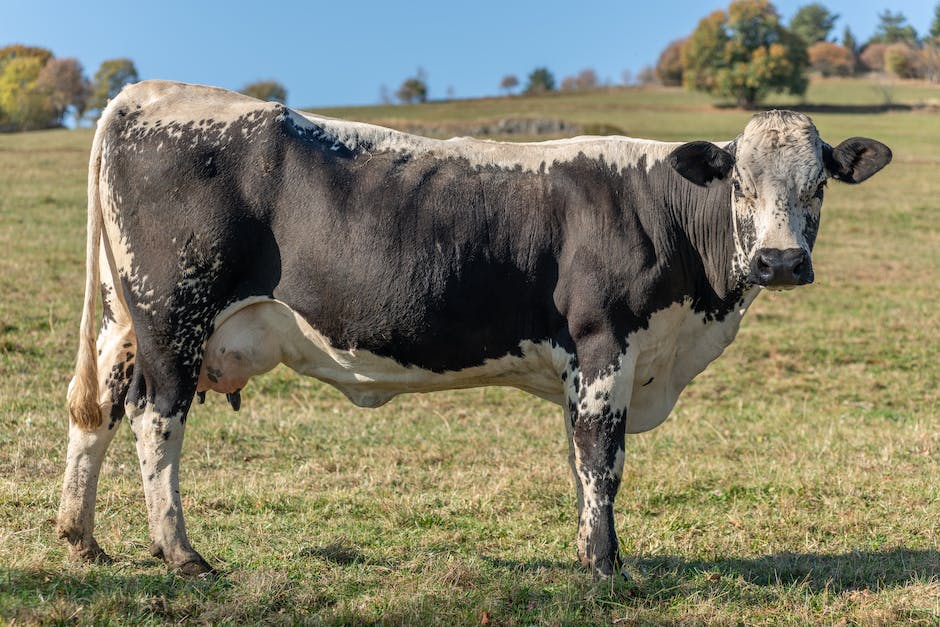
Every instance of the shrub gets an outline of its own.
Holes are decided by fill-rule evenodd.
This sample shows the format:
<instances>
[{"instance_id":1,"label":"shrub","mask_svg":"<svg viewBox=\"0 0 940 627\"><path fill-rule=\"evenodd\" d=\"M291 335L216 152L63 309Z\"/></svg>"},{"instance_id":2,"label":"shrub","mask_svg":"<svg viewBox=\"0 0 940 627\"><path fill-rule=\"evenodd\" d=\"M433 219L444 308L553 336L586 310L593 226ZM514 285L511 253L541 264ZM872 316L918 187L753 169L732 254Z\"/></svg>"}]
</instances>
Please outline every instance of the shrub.
<instances>
[{"instance_id":1,"label":"shrub","mask_svg":"<svg viewBox=\"0 0 940 627\"><path fill-rule=\"evenodd\" d=\"M920 75L920 71L918 55L918 51L908 44L899 42L888 46L885 50L884 55L884 61L885 69L901 78L915 78Z\"/></svg>"},{"instance_id":2,"label":"shrub","mask_svg":"<svg viewBox=\"0 0 940 627\"><path fill-rule=\"evenodd\" d=\"M827 77L834 76L848 76L854 73L855 65L855 56L848 48L832 42L820 41L809 47L807 52L812 69Z\"/></svg>"},{"instance_id":3,"label":"shrub","mask_svg":"<svg viewBox=\"0 0 940 627\"><path fill-rule=\"evenodd\" d=\"M876 72L881 72L885 70L885 52L888 46L882 43L871 43L865 47L859 55L859 59L866 70Z\"/></svg>"}]
</instances>

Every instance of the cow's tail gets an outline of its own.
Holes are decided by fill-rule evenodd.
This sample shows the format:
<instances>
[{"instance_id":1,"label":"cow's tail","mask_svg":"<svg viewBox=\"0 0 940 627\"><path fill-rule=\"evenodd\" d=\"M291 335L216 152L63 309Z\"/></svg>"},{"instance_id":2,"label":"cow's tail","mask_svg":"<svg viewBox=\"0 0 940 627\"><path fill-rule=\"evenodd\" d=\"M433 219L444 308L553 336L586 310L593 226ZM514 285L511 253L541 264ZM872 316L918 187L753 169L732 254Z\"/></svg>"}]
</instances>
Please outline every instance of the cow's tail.
<instances>
[{"instance_id":1,"label":"cow's tail","mask_svg":"<svg viewBox=\"0 0 940 627\"><path fill-rule=\"evenodd\" d=\"M102 214L99 185L102 156L102 121L95 134L89 164L88 189L86 259L86 277L83 309L80 326L80 339L74 376L68 390L68 406L71 419L78 427L90 431L99 427L102 422L101 408L99 404L96 339L96 296L99 289L99 256L102 233Z\"/></svg>"}]
</instances>

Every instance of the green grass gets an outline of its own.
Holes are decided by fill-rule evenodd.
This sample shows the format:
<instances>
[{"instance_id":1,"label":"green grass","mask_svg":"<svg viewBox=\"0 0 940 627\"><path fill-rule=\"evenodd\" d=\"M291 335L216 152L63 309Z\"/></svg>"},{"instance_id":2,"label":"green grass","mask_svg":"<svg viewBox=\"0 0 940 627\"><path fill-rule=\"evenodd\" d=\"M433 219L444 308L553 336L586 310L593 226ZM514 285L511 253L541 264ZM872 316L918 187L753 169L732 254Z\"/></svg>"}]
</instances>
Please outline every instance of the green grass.
<instances>
[{"instance_id":1,"label":"green grass","mask_svg":"<svg viewBox=\"0 0 940 627\"><path fill-rule=\"evenodd\" d=\"M830 184L815 259L817 283L800 291L762 294L743 323L738 340L684 393L671 419L651 433L628 437L627 476L616 507L622 552L631 558L632 582L596 583L574 561L575 507L560 410L519 392L495 388L403 397L376 411L356 409L331 388L281 369L251 382L238 415L217 395L191 413L182 471L183 500L193 544L224 574L216 581L194 582L172 577L149 553L145 511L131 435L123 427L109 451L100 486L96 537L117 561L104 567L71 564L53 529L64 461L66 421L63 401L74 355L83 282L85 168L91 132L81 129L0 137L0 621L59 623L204 622L479 624L484 615L494 624L767 623L929 623L940 622L940 368L937 363L940 314L936 289L940 268L940 117L922 112L859 113L849 109L812 116L829 142L861 134L887 141L897 156L887 170L859 188ZM366 120L447 125L521 115L615 124L633 135L668 139L733 137L749 114L710 106L708 99L673 90L627 90L531 99L514 98L328 112ZM871 84L855 81L814 85L806 101L856 106L879 103ZM940 91L908 84L896 88L895 101L928 102Z\"/></svg>"}]
</instances>

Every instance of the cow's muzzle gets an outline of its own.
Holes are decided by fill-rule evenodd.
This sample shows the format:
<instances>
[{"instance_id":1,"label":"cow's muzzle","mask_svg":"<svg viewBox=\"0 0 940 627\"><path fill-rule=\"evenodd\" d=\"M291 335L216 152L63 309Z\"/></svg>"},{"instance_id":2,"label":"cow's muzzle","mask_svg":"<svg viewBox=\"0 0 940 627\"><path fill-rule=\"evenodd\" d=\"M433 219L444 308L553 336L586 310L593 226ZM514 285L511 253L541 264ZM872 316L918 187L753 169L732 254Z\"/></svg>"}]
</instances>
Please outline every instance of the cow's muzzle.
<instances>
[{"instance_id":1,"label":"cow's muzzle","mask_svg":"<svg viewBox=\"0 0 940 627\"><path fill-rule=\"evenodd\" d=\"M764 248L757 251L751 263L749 279L751 283L767 287L790 287L812 283L814 276L811 259L807 252L801 248L781 249Z\"/></svg>"}]
</instances>

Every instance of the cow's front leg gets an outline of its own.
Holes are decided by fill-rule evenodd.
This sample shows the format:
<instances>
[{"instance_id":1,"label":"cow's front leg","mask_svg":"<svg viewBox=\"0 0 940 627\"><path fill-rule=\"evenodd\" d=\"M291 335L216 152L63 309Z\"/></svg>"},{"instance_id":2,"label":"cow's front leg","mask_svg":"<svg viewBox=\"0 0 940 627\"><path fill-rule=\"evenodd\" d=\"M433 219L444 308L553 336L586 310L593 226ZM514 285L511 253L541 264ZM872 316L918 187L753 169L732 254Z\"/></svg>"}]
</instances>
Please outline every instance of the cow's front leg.
<instances>
[{"instance_id":1,"label":"cow's front leg","mask_svg":"<svg viewBox=\"0 0 940 627\"><path fill-rule=\"evenodd\" d=\"M192 548L187 537L179 490L179 468L188 402L168 403L157 395L156 402L153 396L136 399L133 405L129 396L128 417L136 442L146 501L152 555L162 558L170 569L187 576L204 576L214 571L206 561ZM160 411L159 406L177 406L172 411Z\"/></svg>"},{"instance_id":2,"label":"cow's front leg","mask_svg":"<svg viewBox=\"0 0 940 627\"><path fill-rule=\"evenodd\" d=\"M591 569L596 576L609 577L620 571L621 567L614 521L614 501L620 485L623 470L626 417L632 382L619 363L595 377L586 377L581 373L577 374L570 388L566 419L569 441L569 461L577 483L579 517L577 543L578 558L585 567Z\"/></svg>"}]
</instances>

